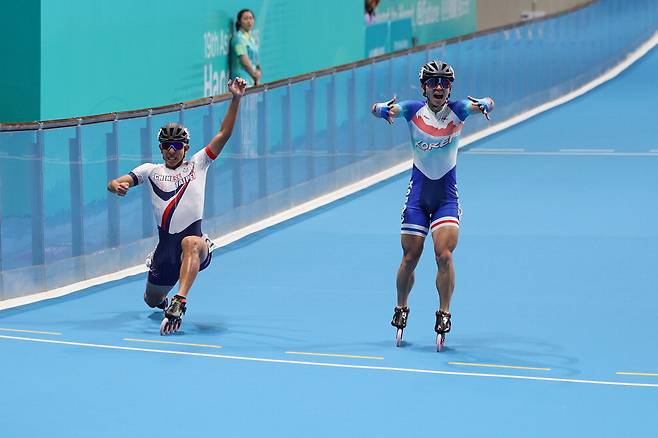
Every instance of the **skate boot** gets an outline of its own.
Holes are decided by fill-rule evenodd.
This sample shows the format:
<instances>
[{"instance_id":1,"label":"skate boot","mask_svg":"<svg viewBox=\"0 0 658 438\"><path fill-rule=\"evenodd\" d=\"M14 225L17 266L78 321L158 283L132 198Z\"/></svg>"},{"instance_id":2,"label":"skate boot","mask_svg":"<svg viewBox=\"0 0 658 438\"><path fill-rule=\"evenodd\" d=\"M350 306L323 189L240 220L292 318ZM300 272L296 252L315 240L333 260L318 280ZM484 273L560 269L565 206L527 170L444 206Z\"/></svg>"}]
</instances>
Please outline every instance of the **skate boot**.
<instances>
[{"instance_id":1,"label":"skate boot","mask_svg":"<svg viewBox=\"0 0 658 438\"><path fill-rule=\"evenodd\" d=\"M168 298L165 297L163 301L158 305L157 304L156 308L163 310L163 311L167 309L168 305Z\"/></svg>"},{"instance_id":2,"label":"skate boot","mask_svg":"<svg viewBox=\"0 0 658 438\"><path fill-rule=\"evenodd\" d=\"M450 332L451 326L451 313L439 310L435 313L436 317L436 321L434 330L437 334L436 341L436 346L437 352L441 352L444 348L445 336L446 333Z\"/></svg>"},{"instance_id":3,"label":"skate boot","mask_svg":"<svg viewBox=\"0 0 658 438\"><path fill-rule=\"evenodd\" d=\"M177 332L182 324L182 317L185 313L186 309L186 298L176 294L171 300L171 302L165 310L164 313L164 318L160 327L160 334L165 335Z\"/></svg>"},{"instance_id":4,"label":"skate boot","mask_svg":"<svg viewBox=\"0 0 658 438\"><path fill-rule=\"evenodd\" d=\"M391 323L391 325L397 328L396 335L396 346L399 347L401 346L403 331L407 324L408 315L411 310L407 307L400 307L396 306L394 309L394 314Z\"/></svg>"}]
</instances>

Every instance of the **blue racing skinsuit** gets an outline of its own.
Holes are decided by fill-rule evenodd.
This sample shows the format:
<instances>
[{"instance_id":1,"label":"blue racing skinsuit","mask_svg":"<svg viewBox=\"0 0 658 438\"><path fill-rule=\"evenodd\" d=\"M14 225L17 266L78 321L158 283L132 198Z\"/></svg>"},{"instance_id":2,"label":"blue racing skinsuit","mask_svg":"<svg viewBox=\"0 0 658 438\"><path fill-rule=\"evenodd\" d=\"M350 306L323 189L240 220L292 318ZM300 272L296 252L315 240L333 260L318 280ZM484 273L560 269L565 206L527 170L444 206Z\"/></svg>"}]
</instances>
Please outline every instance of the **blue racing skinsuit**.
<instances>
[{"instance_id":1,"label":"blue racing skinsuit","mask_svg":"<svg viewBox=\"0 0 658 438\"><path fill-rule=\"evenodd\" d=\"M483 98L474 103L468 100L448 101L440 111L434 113L424 101L405 101L395 104L399 106L401 115L407 120L414 148L412 173L402 213L401 233L425 237L429 233L448 226L459 227L460 211L456 179L456 166L459 138L465 119L471 114L493 109L493 99ZM389 115L389 108L384 104L376 104L373 109L377 116L387 119Z\"/></svg>"}]
</instances>

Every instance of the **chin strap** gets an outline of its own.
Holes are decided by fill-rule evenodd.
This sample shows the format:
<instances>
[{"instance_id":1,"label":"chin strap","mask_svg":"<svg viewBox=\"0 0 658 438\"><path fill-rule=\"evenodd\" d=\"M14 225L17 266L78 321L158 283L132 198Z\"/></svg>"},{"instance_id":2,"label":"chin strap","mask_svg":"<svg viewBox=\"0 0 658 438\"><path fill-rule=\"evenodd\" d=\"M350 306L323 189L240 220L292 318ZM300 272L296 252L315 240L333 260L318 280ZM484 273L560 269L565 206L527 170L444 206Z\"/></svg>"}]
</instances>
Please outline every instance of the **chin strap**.
<instances>
[{"instance_id":1,"label":"chin strap","mask_svg":"<svg viewBox=\"0 0 658 438\"><path fill-rule=\"evenodd\" d=\"M444 103L438 111L431 110L436 113L444 109L446 105L447 105L451 95L451 91L449 91L445 101ZM427 100L427 102L426 102L429 108L431 109L429 102L429 96L428 98L425 92L423 92L423 96L425 96Z\"/></svg>"},{"instance_id":2,"label":"chin strap","mask_svg":"<svg viewBox=\"0 0 658 438\"><path fill-rule=\"evenodd\" d=\"M174 170L181 166L185 159L185 154L182 159L173 167L168 167L173 170Z\"/></svg>"}]
</instances>

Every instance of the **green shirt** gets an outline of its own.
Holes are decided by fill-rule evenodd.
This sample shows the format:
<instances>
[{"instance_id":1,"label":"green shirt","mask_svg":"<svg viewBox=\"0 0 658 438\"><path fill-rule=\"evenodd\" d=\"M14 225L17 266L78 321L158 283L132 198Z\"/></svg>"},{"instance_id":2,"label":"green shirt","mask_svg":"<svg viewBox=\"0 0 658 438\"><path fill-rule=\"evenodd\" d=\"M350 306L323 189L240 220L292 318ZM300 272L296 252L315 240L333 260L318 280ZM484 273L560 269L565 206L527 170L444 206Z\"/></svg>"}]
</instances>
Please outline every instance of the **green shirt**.
<instances>
[{"instance_id":1,"label":"green shirt","mask_svg":"<svg viewBox=\"0 0 658 438\"><path fill-rule=\"evenodd\" d=\"M258 47L255 38L249 33L239 29L233 36L231 43L231 54L230 59L231 78L241 77L247 81L248 85L254 85L254 80L242 65L240 58L242 55L246 55L255 69L259 65L258 54Z\"/></svg>"}]
</instances>

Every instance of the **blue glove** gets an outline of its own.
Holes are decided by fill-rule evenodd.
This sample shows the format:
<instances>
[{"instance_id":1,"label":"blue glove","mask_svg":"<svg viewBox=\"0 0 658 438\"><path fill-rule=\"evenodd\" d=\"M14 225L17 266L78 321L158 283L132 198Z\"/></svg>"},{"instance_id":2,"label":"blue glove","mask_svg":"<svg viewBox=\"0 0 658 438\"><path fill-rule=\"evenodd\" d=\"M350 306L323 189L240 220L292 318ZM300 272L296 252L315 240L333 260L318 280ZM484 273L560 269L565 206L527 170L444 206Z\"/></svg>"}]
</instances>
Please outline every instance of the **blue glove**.
<instances>
[{"instance_id":1,"label":"blue glove","mask_svg":"<svg viewBox=\"0 0 658 438\"><path fill-rule=\"evenodd\" d=\"M488 120L490 120L489 113L494 107L494 100L488 97L480 99L477 99L471 96L468 96L468 99L473 103L478 106L479 110L483 113Z\"/></svg>"}]
</instances>

